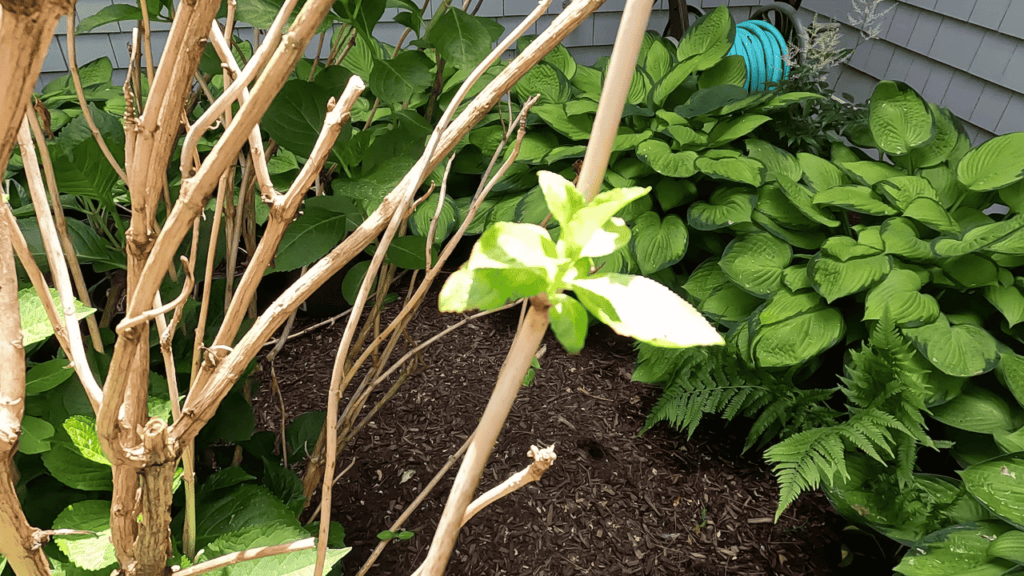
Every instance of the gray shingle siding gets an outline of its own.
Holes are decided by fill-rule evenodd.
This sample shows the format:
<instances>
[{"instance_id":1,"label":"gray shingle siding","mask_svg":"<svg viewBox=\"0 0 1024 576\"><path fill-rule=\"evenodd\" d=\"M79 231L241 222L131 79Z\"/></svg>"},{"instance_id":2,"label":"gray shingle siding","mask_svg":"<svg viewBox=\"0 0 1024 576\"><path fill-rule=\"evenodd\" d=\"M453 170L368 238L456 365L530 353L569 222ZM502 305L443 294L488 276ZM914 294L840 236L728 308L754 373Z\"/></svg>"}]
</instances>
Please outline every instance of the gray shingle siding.
<instances>
[{"instance_id":1,"label":"gray shingle siding","mask_svg":"<svg viewBox=\"0 0 1024 576\"><path fill-rule=\"evenodd\" d=\"M879 79L903 80L933 101L950 108L982 138L1024 128L1024 0L885 0L882 4L894 7L883 19L880 39L861 44L850 63L829 74L839 93L849 93L862 100L868 97ZM588 64L609 53L618 29L618 18L627 0L609 0L564 42L577 59ZM119 77L126 67L132 22L105 25L78 37L78 58L80 65L104 56L110 58ZM537 6L535 0L484 0L479 15L493 18L510 30ZM799 16L806 25L815 15L845 23L852 9L849 0L803 0ZM38 87L67 70L63 21L58 28L58 39L51 43ZM706 11L727 4L737 22L746 19L754 8L769 0L687 0ZM395 43L404 27L391 21L396 11L389 9L377 31L382 42ZM78 22L113 3L135 3L128 0L77 0ZM656 0L649 29L661 32L667 21L667 0ZM158 55L166 39L167 24L153 23L154 52ZM553 0L547 14L529 33L537 33L537 26L544 27L562 10L562 0ZM853 47L859 38L856 30L843 24L843 47ZM306 56L315 56L317 38L305 49ZM441 0L429 0L427 14L432 14ZM322 52L329 50L327 41Z\"/></svg>"}]
</instances>

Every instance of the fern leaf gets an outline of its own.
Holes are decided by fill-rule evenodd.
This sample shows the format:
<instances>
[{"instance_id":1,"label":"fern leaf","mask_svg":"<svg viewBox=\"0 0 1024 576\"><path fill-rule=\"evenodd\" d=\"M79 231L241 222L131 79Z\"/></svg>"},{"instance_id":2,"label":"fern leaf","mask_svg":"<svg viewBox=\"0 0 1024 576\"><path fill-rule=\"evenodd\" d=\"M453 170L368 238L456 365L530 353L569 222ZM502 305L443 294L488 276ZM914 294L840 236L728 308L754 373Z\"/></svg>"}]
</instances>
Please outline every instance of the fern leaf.
<instances>
[{"instance_id":1,"label":"fern leaf","mask_svg":"<svg viewBox=\"0 0 1024 576\"><path fill-rule=\"evenodd\" d=\"M818 488L822 482L823 476L832 482L837 471L844 479L848 478L845 467L842 438L835 427L806 430L794 435L768 449L765 453L765 459L772 465L780 486L779 504L775 518L777 522L785 510L804 492Z\"/></svg>"}]
</instances>

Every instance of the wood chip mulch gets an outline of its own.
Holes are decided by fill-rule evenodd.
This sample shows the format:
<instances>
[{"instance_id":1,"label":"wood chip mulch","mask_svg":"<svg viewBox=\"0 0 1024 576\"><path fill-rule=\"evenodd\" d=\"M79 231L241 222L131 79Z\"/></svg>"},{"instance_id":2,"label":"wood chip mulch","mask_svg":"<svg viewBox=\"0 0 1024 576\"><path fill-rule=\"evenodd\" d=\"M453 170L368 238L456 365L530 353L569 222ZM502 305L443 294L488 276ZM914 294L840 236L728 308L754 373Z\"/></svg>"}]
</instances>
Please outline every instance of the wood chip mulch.
<instances>
[{"instance_id":1,"label":"wood chip mulch","mask_svg":"<svg viewBox=\"0 0 1024 576\"><path fill-rule=\"evenodd\" d=\"M554 445L558 458L542 479L489 506L462 528L447 575L619 575L794 576L839 574L839 534L845 524L819 492L804 496L774 524L778 488L759 454L740 455L744 427L726 427L710 418L690 440L662 425L642 436L636 435L658 394L655 387L629 381L635 357L629 340L595 326L581 355L569 356L549 332L533 385L521 389L482 478L478 495L530 464L529 447ZM474 429L513 337L519 312L516 308L483 318L446 336L426 350L417 375L411 377L338 460L338 470L355 463L335 487L332 517L344 526L351 551L344 560L345 574L355 574L378 541L376 535L390 526ZM325 410L332 362L345 325L341 321L288 342L275 363L289 420L309 410ZM424 557L458 466L454 467L402 528L416 533L409 541L391 541L369 574L410 575ZM436 290L409 329L413 338L420 343L461 318L436 312ZM262 360L264 382L254 403L260 429L278 430L279 404L270 389L266 360ZM399 305L393 303L384 317L393 316Z\"/></svg>"}]
</instances>

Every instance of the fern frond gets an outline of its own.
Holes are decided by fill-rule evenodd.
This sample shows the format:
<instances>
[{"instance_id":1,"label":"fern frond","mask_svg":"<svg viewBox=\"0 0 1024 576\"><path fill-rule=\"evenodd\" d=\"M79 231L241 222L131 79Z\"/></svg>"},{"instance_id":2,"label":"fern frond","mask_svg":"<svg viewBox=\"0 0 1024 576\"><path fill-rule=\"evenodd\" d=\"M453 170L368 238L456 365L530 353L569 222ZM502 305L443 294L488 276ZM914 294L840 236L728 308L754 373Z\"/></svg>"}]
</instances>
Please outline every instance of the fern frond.
<instances>
[{"instance_id":1,"label":"fern frond","mask_svg":"<svg viewBox=\"0 0 1024 576\"><path fill-rule=\"evenodd\" d=\"M780 487L779 505L774 519L778 521L782 514L803 492L816 489L821 485L823 477L831 482L838 471L844 479L848 478L843 455L843 439L834 427L810 429L796 434L768 449L765 453L765 460L772 464Z\"/></svg>"},{"instance_id":2,"label":"fern frond","mask_svg":"<svg viewBox=\"0 0 1024 576\"><path fill-rule=\"evenodd\" d=\"M689 349L668 349L654 346L638 341L637 346L638 355L635 368L631 380L646 383L655 383L667 381L676 369L682 356L686 355Z\"/></svg>"}]
</instances>

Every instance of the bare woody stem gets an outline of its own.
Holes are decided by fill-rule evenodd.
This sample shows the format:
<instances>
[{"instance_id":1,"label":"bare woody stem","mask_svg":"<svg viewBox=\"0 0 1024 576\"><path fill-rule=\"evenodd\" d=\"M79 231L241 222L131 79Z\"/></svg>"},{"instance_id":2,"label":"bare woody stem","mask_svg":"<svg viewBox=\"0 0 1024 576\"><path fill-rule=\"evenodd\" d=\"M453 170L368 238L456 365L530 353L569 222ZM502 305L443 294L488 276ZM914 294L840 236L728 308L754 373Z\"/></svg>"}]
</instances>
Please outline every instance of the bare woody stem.
<instances>
[{"instance_id":1,"label":"bare woody stem","mask_svg":"<svg viewBox=\"0 0 1024 576\"><path fill-rule=\"evenodd\" d=\"M290 313L328 278L336 273L383 231L404 195L423 183L408 175L370 216L338 246L311 268L306 274L271 305L227 355L204 369L208 371L204 377L219 382L212 390L205 386L189 397L182 419L172 425L172 435L181 440L192 438L212 415L232 384L262 345L287 318ZM535 40L482 91L444 133L437 148L430 157L428 167L432 169L447 156L462 138L532 66L559 43L581 22L603 4L604 0L576 0L552 22L551 26Z\"/></svg>"},{"instance_id":2,"label":"bare woody stem","mask_svg":"<svg viewBox=\"0 0 1024 576\"><path fill-rule=\"evenodd\" d=\"M242 562L280 554L310 549L315 546L315 538L309 538L291 543L260 547L224 555L171 573L172 576L197 576L221 568Z\"/></svg>"},{"instance_id":3,"label":"bare woody stem","mask_svg":"<svg viewBox=\"0 0 1024 576\"><path fill-rule=\"evenodd\" d=\"M495 387L458 473L425 560L415 574L423 576L440 576L445 569L468 506L478 485L481 474L523 380L549 324L547 298L542 295L533 298L522 327L517 333L499 373Z\"/></svg>"},{"instance_id":4,"label":"bare woody stem","mask_svg":"<svg viewBox=\"0 0 1024 576\"><path fill-rule=\"evenodd\" d=\"M21 425L25 409L26 381L25 353L22 340L17 275L9 227L0 223L0 367L0 428L0 552L9 562L18 576L41 576L50 574L48 561L41 548L33 547L39 531L29 524L22 510L15 488L17 482L13 459L21 433Z\"/></svg>"},{"instance_id":5,"label":"bare woody stem","mask_svg":"<svg viewBox=\"0 0 1024 576\"><path fill-rule=\"evenodd\" d=\"M72 0L0 0L0 50L4 63L4 89L0 91L0 175L5 171L14 145L17 140L16 136L31 97L33 87L40 72L56 25L62 15L68 12L72 4Z\"/></svg>"},{"instance_id":6,"label":"bare woody stem","mask_svg":"<svg viewBox=\"0 0 1024 576\"><path fill-rule=\"evenodd\" d=\"M525 374L548 326L547 297L542 295L533 298L499 375L495 388L454 484L426 558L415 574L419 576L440 576L446 567L467 507L478 484L480 475ZM609 71L604 84L598 112L580 180L585 195L589 200L599 191L625 101L625 93L630 83L651 8L650 0L628 0L616 40Z\"/></svg>"}]
</instances>

